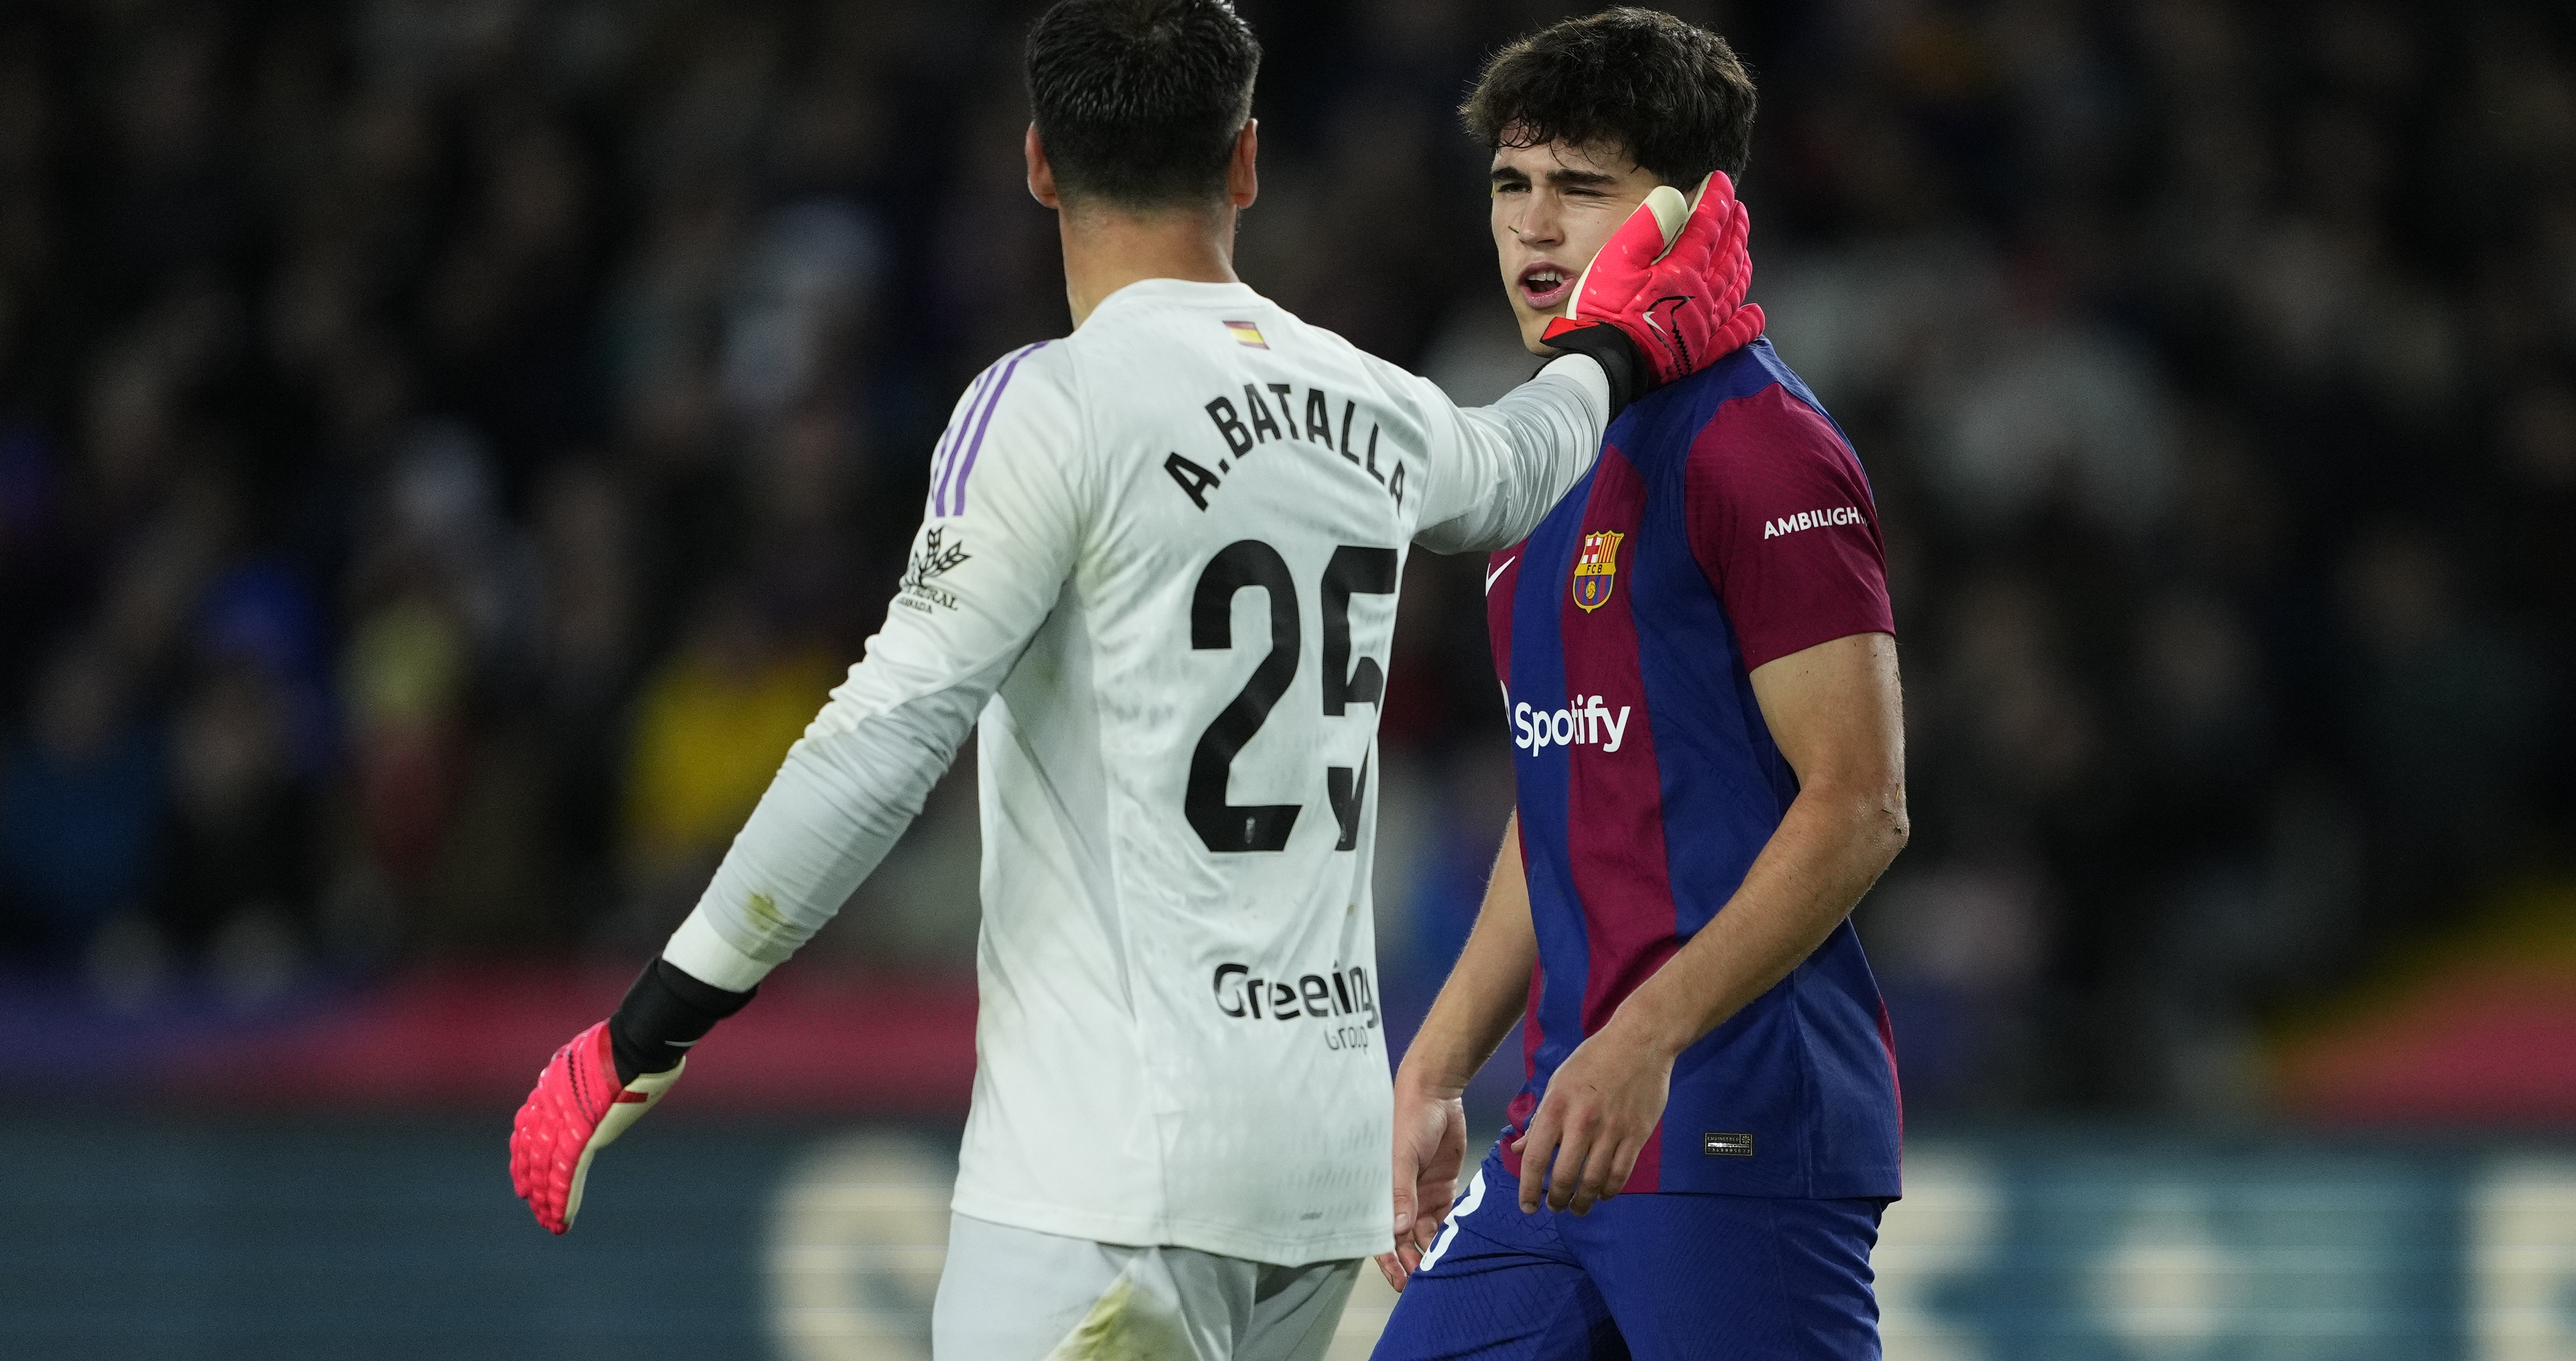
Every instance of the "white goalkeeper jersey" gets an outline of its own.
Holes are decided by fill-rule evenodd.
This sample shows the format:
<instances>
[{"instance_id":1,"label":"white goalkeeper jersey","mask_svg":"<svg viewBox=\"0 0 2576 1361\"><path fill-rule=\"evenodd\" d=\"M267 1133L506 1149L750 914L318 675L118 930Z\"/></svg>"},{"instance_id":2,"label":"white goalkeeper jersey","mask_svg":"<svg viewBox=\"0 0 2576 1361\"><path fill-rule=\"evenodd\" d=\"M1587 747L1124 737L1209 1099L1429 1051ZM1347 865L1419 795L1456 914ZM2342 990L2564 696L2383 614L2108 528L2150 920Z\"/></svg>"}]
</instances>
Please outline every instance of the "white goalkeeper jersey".
<instances>
[{"instance_id":1,"label":"white goalkeeper jersey","mask_svg":"<svg viewBox=\"0 0 2576 1361\"><path fill-rule=\"evenodd\" d=\"M666 956L709 983L743 989L829 919L909 822L971 725L980 719L981 907L978 1067L953 1208L1001 1224L1114 1243L1178 1245L1283 1265L1365 1255L1389 1248L1390 1086L1372 937L1373 751L1407 546L1486 551L1519 541L1591 465L1608 415L1607 387L1591 359L1563 358L1492 408L1459 410L1434 386L1297 319L1244 286L1149 280L1115 292L1071 336L1011 353L971 384L934 452L929 508L886 623L791 754Z\"/></svg>"}]
</instances>

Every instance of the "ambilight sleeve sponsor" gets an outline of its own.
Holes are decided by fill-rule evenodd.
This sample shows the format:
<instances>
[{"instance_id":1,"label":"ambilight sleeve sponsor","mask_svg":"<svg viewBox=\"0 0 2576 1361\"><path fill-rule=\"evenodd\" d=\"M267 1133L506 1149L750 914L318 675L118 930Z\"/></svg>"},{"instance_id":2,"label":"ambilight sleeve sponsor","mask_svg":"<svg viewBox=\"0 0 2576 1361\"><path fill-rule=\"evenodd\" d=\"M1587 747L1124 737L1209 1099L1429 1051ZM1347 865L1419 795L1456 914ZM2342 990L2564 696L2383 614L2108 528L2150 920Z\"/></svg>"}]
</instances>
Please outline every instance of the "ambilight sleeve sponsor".
<instances>
[{"instance_id":1,"label":"ambilight sleeve sponsor","mask_svg":"<svg viewBox=\"0 0 2576 1361\"><path fill-rule=\"evenodd\" d=\"M1860 524L1865 523L1865 518L1859 508L1847 505L1799 512L1795 514L1766 521L1763 538L1769 539L1810 529Z\"/></svg>"}]
</instances>

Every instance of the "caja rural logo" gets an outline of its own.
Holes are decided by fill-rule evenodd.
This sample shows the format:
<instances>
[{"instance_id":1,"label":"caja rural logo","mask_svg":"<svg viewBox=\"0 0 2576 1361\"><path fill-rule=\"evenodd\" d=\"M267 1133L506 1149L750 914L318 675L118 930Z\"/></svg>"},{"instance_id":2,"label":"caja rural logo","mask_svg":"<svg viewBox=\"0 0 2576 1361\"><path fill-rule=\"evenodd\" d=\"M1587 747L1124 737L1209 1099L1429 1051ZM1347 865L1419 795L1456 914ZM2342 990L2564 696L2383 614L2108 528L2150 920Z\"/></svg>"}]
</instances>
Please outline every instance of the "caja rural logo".
<instances>
[{"instance_id":1,"label":"caja rural logo","mask_svg":"<svg viewBox=\"0 0 2576 1361\"><path fill-rule=\"evenodd\" d=\"M1615 586L1616 554L1625 534L1615 531L1599 531L1585 536L1573 570L1571 591L1574 602L1587 613L1598 609L1610 600Z\"/></svg>"},{"instance_id":2,"label":"caja rural logo","mask_svg":"<svg viewBox=\"0 0 2576 1361\"><path fill-rule=\"evenodd\" d=\"M932 583L933 579L972 559L960 541L943 542L946 526L933 526L925 532L921 548L911 555L907 571L899 581L899 591L894 603L921 613L931 613L934 606L954 611L959 608L958 596Z\"/></svg>"}]
</instances>

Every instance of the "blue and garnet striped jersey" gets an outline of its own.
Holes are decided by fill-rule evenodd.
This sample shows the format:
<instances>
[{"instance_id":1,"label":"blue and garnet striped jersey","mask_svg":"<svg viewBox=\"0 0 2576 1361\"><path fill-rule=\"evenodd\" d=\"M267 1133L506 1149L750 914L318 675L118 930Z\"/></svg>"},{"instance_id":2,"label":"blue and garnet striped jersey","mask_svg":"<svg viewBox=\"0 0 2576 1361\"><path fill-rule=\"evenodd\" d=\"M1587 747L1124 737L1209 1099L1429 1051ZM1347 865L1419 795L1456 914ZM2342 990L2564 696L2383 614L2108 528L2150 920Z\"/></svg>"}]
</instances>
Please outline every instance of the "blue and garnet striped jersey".
<instances>
[{"instance_id":1,"label":"blue and garnet striped jersey","mask_svg":"<svg viewBox=\"0 0 2576 1361\"><path fill-rule=\"evenodd\" d=\"M1521 844L1539 949L1524 1033L1528 1079L1511 1107L1506 1146L1524 1130L1558 1063L1728 902L1799 788L1759 709L1748 673L1766 662L1842 636L1893 631L1876 510L1863 471L1837 426L1763 339L1695 375L1636 402L1609 430L1599 462L1522 544L1493 556L1488 569L1488 620L1514 741ZM1675 1064L1666 1114L1626 1189L1818 1197L1880 1197L1898 1194L1900 1099L1884 1009L1855 932L1847 920L1787 978L1684 1052Z\"/></svg>"}]
</instances>

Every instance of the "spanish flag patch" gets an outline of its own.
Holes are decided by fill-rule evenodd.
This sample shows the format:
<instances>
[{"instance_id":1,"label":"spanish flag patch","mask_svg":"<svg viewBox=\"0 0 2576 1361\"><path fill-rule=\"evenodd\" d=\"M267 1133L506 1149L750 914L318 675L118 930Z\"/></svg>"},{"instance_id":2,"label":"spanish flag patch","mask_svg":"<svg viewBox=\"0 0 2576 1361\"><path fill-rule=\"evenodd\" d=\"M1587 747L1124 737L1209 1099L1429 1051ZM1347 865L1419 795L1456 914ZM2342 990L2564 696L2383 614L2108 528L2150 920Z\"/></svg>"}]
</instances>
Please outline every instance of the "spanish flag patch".
<instances>
[{"instance_id":1,"label":"spanish flag patch","mask_svg":"<svg viewBox=\"0 0 2576 1361\"><path fill-rule=\"evenodd\" d=\"M1234 339L1240 344L1248 347L1266 349L1270 348L1255 323L1243 320L1226 320L1224 324Z\"/></svg>"}]
</instances>

